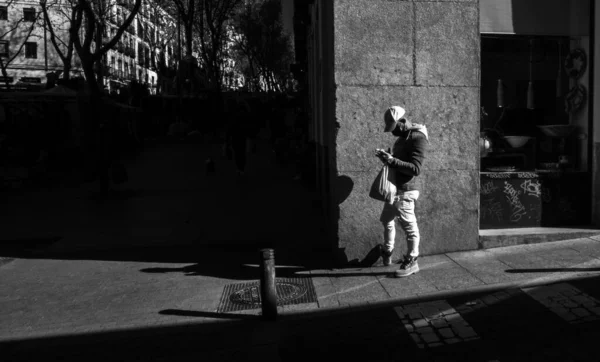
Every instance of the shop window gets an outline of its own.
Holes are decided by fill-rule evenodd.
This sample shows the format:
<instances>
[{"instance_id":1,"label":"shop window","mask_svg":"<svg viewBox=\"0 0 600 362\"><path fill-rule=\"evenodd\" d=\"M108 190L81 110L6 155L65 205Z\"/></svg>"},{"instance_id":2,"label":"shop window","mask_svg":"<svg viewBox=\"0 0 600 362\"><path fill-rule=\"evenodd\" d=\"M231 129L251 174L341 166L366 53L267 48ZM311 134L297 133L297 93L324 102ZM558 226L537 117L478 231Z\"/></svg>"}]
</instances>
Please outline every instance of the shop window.
<instances>
[{"instance_id":1,"label":"shop window","mask_svg":"<svg viewBox=\"0 0 600 362\"><path fill-rule=\"evenodd\" d=\"M24 8L23 11L23 17L24 21L31 22L35 22L36 12L34 8Z\"/></svg>"},{"instance_id":2,"label":"shop window","mask_svg":"<svg viewBox=\"0 0 600 362\"><path fill-rule=\"evenodd\" d=\"M587 55L578 42L578 38L562 36L483 35L481 43L482 54L481 61L481 131L491 145L491 150L483 151L481 169L487 171L504 168L508 171L533 171L541 169L563 167L582 170L586 168L585 146L574 136L575 128L580 132L587 132L587 124L585 108L587 92L581 81L581 75L573 73L586 71L580 67L587 62Z\"/></svg>"},{"instance_id":3,"label":"shop window","mask_svg":"<svg viewBox=\"0 0 600 362\"><path fill-rule=\"evenodd\" d=\"M7 6L0 6L0 20L8 20L8 10Z\"/></svg>"},{"instance_id":4,"label":"shop window","mask_svg":"<svg viewBox=\"0 0 600 362\"><path fill-rule=\"evenodd\" d=\"M28 58L36 59L37 57L37 43L33 42L26 42L25 45L25 57Z\"/></svg>"},{"instance_id":5,"label":"shop window","mask_svg":"<svg viewBox=\"0 0 600 362\"><path fill-rule=\"evenodd\" d=\"M492 229L534 227L561 227L587 225L591 222L591 142L590 134L592 122L589 94L593 84L590 71L592 42L590 32L594 18L590 16L590 0L480 0L481 53L480 124L480 229Z\"/></svg>"},{"instance_id":6,"label":"shop window","mask_svg":"<svg viewBox=\"0 0 600 362\"><path fill-rule=\"evenodd\" d=\"M0 56L4 57L8 57L9 55L9 42L5 40L0 40Z\"/></svg>"}]
</instances>

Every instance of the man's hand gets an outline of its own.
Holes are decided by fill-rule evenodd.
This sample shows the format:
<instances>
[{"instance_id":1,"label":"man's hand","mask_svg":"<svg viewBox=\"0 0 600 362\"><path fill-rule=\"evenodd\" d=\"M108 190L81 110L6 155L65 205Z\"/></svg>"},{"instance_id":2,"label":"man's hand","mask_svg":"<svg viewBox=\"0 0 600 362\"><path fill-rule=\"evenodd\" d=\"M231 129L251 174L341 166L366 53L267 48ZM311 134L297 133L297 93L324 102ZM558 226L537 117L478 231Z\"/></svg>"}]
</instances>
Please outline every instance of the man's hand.
<instances>
[{"instance_id":1,"label":"man's hand","mask_svg":"<svg viewBox=\"0 0 600 362\"><path fill-rule=\"evenodd\" d=\"M381 149L377 149L379 150L376 150L376 155L382 162L387 163L390 158L392 158L392 155L385 151Z\"/></svg>"}]
</instances>

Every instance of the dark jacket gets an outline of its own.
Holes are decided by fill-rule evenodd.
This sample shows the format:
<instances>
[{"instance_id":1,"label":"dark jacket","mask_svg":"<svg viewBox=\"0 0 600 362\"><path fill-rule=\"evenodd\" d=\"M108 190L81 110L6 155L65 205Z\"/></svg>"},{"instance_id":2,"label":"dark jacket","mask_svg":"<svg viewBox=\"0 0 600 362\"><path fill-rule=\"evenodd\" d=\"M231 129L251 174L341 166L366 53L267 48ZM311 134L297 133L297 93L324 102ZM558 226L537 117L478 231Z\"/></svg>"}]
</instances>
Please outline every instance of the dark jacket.
<instances>
[{"instance_id":1,"label":"dark jacket","mask_svg":"<svg viewBox=\"0 0 600 362\"><path fill-rule=\"evenodd\" d=\"M398 191L405 191L420 190L416 178L421 173L421 167L427 150L428 142L427 129L421 125L416 125L399 136L395 143L392 150L392 157L388 161L389 166L396 171L396 184Z\"/></svg>"}]
</instances>

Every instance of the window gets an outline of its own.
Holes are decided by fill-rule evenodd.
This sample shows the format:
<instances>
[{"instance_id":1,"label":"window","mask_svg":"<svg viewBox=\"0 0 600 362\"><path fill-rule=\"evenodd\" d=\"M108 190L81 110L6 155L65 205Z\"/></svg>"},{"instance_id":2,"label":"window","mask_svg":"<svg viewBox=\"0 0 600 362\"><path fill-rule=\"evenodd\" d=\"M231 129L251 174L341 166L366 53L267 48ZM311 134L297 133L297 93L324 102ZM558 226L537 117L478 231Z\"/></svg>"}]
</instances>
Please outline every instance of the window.
<instances>
[{"instance_id":1,"label":"window","mask_svg":"<svg viewBox=\"0 0 600 362\"><path fill-rule=\"evenodd\" d=\"M33 58L33 59L37 58L37 43L33 42L26 42L25 45L25 57L28 58Z\"/></svg>"},{"instance_id":2,"label":"window","mask_svg":"<svg viewBox=\"0 0 600 362\"><path fill-rule=\"evenodd\" d=\"M23 17L24 21L33 22L35 21L36 13L35 9L33 8L24 8L23 11Z\"/></svg>"},{"instance_id":3,"label":"window","mask_svg":"<svg viewBox=\"0 0 600 362\"><path fill-rule=\"evenodd\" d=\"M0 6L0 20L8 20L8 10L7 6Z\"/></svg>"},{"instance_id":4,"label":"window","mask_svg":"<svg viewBox=\"0 0 600 362\"><path fill-rule=\"evenodd\" d=\"M5 56L6 58L9 54L9 42L5 40L1 40L3 41L0 41L0 56Z\"/></svg>"}]
</instances>

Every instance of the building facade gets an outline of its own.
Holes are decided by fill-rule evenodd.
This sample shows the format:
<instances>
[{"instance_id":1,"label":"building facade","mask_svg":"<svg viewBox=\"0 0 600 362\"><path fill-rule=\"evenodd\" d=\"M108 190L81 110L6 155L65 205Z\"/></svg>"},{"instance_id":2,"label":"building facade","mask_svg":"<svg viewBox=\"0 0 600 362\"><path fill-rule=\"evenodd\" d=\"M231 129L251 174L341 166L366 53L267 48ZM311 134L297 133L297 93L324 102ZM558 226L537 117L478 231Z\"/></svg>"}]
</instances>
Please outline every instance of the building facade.
<instances>
[{"instance_id":1,"label":"building facade","mask_svg":"<svg viewBox=\"0 0 600 362\"><path fill-rule=\"evenodd\" d=\"M23 84L45 84L47 80L47 73L63 72L63 63L52 42L49 27L51 25L59 44L67 42L71 11L69 0L47 0L47 5L50 25L45 21L39 1L31 0L0 1L0 26L1 30L0 49L9 81L12 85ZM116 47L107 53L104 60L104 82L107 91L112 91L129 84L133 80L146 84L152 90L156 90L159 79L158 65L173 66L176 58L177 42L176 21L161 8L152 2L143 1L139 13L123 34ZM135 3L131 0L108 1L107 24L103 41L108 42L116 33L117 29L125 20ZM70 77L83 76L81 64L74 50ZM62 46L63 53L67 46ZM4 85L7 79L2 78Z\"/></svg>"},{"instance_id":2,"label":"building facade","mask_svg":"<svg viewBox=\"0 0 600 362\"><path fill-rule=\"evenodd\" d=\"M5 87L7 82L14 86L21 85L40 85L46 83L46 73L63 71L63 64L51 43L50 36L46 30L44 19L39 2L32 0L21 0L17 1L0 1L0 56L7 75L2 75L1 84ZM56 29L56 36L59 41L66 41L67 29L66 22L55 16L56 11L50 11ZM81 65L78 59L74 55L71 76L81 75Z\"/></svg>"},{"instance_id":3,"label":"building facade","mask_svg":"<svg viewBox=\"0 0 600 362\"><path fill-rule=\"evenodd\" d=\"M114 49L110 50L105 58L105 75L107 79L106 84L109 90L117 89L127 84L132 80L149 86L151 93L155 94L160 81L164 90L172 88L167 78L159 80L159 76L166 71L158 67L174 67L178 49L177 25L176 20L157 4L147 1L143 1L138 14L121 38ZM119 0L112 4L111 14L105 36L106 42L113 38L119 26L123 24L134 4L134 0Z\"/></svg>"},{"instance_id":4,"label":"building facade","mask_svg":"<svg viewBox=\"0 0 600 362\"><path fill-rule=\"evenodd\" d=\"M379 220L382 204L368 197L370 187L382 165L374 156L374 149L391 147L394 139L383 131L383 112L393 104L407 108L407 117L428 127L430 142L428 154L418 179L421 192L416 208L421 234L421 254L432 254L550 240L577 235L582 227L592 229L600 225L600 194L597 189L600 175L600 125L597 120L599 75L595 70L599 48L595 23L599 12L596 0L469 0L459 1L313 0L296 4L295 29L303 29L295 36L303 40L308 83L311 120L311 138L317 145L317 184L324 199L323 210L330 223L330 242L338 261L343 264L365 262L382 241L383 228ZM398 232L394 258L400 258L406 249L403 234Z\"/></svg>"}]
</instances>

